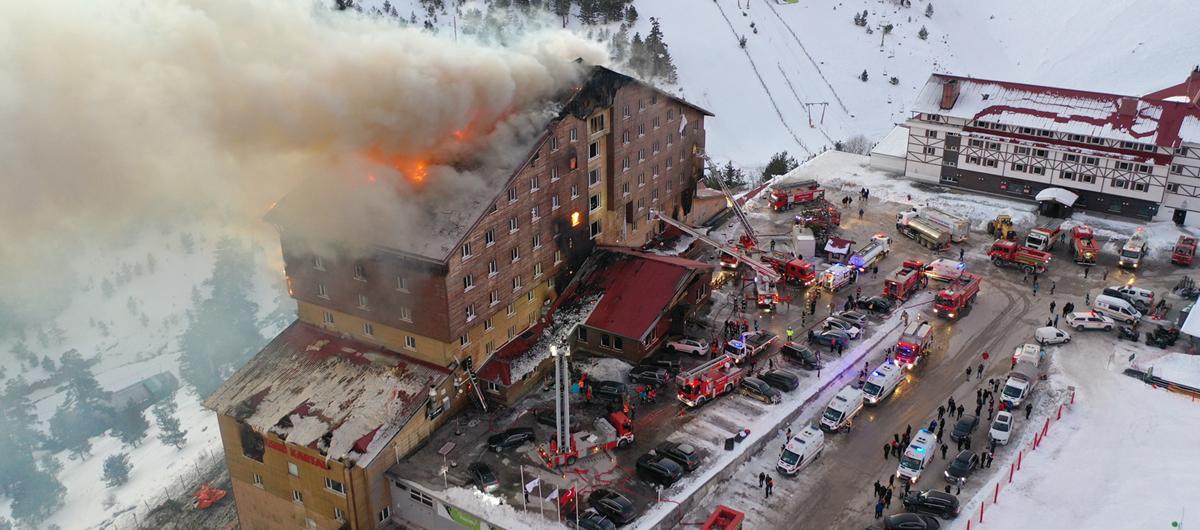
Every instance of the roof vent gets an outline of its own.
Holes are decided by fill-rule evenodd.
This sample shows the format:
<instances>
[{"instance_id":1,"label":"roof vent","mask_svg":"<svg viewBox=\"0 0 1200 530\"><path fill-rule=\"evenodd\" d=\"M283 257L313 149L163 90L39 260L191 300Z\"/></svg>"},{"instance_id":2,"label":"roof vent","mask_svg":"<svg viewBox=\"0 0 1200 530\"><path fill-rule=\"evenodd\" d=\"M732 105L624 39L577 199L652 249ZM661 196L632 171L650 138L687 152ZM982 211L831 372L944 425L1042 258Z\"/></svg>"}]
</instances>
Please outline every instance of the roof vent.
<instances>
[{"instance_id":1,"label":"roof vent","mask_svg":"<svg viewBox=\"0 0 1200 530\"><path fill-rule=\"evenodd\" d=\"M939 107L943 110L947 110L952 109L959 95L959 85L958 80L954 79L944 80L942 87L942 97Z\"/></svg>"},{"instance_id":2,"label":"roof vent","mask_svg":"<svg viewBox=\"0 0 1200 530\"><path fill-rule=\"evenodd\" d=\"M989 100L990 94L983 94L982 96L982 100L986 101Z\"/></svg>"}]
</instances>

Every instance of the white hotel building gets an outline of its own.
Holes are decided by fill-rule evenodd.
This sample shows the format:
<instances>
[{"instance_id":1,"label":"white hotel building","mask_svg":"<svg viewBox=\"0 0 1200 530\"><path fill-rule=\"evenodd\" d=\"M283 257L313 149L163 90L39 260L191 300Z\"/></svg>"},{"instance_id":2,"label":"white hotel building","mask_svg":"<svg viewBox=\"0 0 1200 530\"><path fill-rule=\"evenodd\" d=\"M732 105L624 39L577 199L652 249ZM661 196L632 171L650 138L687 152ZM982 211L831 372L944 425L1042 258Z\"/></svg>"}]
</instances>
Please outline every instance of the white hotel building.
<instances>
[{"instance_id":1,"label":"white hotel building","mask_svg":"<svg viewBox=\"0 0 1200 530\"><path fill-rule=\"evenodd\" d=\"M1193 70L1186 82L1142 97L1125 96L937 74L932 75L917 99L905 124L909 131L903 164L908 177L947 186L1031 200L1045 188L1064 188L1079 196L1074 207L1141 219L1172 219L1177 223L1200 224L1200 215L1187 215L1200 209L1200 70Z\"/></svg>"}]
</instances>

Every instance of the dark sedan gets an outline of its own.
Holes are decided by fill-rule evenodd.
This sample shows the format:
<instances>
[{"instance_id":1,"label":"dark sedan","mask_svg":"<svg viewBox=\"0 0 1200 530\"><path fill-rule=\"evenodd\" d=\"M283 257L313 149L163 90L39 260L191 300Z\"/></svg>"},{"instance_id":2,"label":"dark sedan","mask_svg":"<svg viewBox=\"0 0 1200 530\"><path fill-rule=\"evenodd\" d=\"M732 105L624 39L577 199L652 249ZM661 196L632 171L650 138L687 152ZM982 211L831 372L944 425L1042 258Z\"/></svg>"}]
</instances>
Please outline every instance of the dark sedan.
<instances>
[{"instance_id":1,"label":"dark sedan","mask_svg":"<svg viewBox=\"0 0 1200 530\"><path fill-rule=\"evenodd\" d=\"M819 359L817 354L811 349L806 346L794 343L788 343L781 347L780 354L797 363L806 370L816 370L819 366Z\"/></svg>"},{"instance_id":2,"label":"dark sedan","mask_svg":"<svg viewBox=\"0 0 1200 530\"><path fill-rule=\"evenodd\" d=\"M632 501L623 495L613 490L605 488L600 488L593 491L588 498L589 506L615 523L619 525L627 524L635 518L635 510Z\"/></svg>"},{"instance_id":3,"label":"dark sedan","mask_svg":"<svg viewBox=\"0 0 1200 530\"><path fill-rule=\"evenodd\" d=\"M593 396L603 401L618 402L622 402L627 392L627 386L623 383L615 381L599 381L591 384Z\"/></svg>"},{"instance_id":4,"label":"dark sedan","mask_svg":"<svg viewBox=\"0 0 1200 530\"><path fill-rule=\"evenodd\" d=\"M638 458L636 465L636 469L638 476L653 484L669 487L679 480L683 475L683 467L667 456L652 451Z\"/></svg>"},{"instance_id":5,"label":"dark sedan","mask_svg":"<svg viewBox=\"0 0 1200 530\"><path fill-rule=\"evenodd\" d=\"M666 369L642 365L639 365L632 368L629 373L629 379L635 383L648 384L659 386L665 384L671 377Z\"/></svg>"},{"instance_id":6,"label":"dark sedan","mask_svg":"<svg viewBox=\"0 0 1200 530\"><path fill-rule=\"evenodd\" d=\"M759 376L760 379L776 389L789 392L798 388L800 380L798 375L790 371L779 369L775 369Z\"/></svg>"},{"instance_id":7,"label":"dark sedan","mask_svg":"<svg viewBox=\"0 0 1200 530\"><path fill-rule=\"evenodd\" d=\"M872 313L879 314L891 312L893 306L891 301L889 299L879 296L872 296L867 298L858 300L856 306L860 309Z\"/></svg>"},{"instance_id":8,"label":"dark sedan","mask_svg":"<svg viewBox=\"0 0 1200 530\"><path fill-rule=\"evenodd\" d=\"M574 527L579 530L615 530L616 525L605 516L593 508L590 508L580 513Z\"/></svg>"},{"instance_id":9,"label":"dark sedan","mask_svg":"<svg viewBox=\"0 0 1200 530\"><path fill-rule=\"evenodd\" d=\"M518 447L528 442L532 442L535 438L533 429L529 427L519 427L508 429L500 433L495 434L489 437L487 442L488 446L492 451L497 452Z\"/></svg>"},{"instance_id":10,"label":"dark sedan","mask_svg":"<svg viewBox=\"0 0 1200 530\"><path fill-rule=\"evenodd\" d=\"M808 337L810 343L826 346L835 346L840 345L843 347L849 346L850 338L848 334L839 330L829 329L827 330L820 330L810 331Z\"/></svg>"},{"instance_id":11,"label":"dark sedan","mask_svg":"<svg viewBox=\"0 0 1200 530\"><path fill-rule=\"evenodd\" d=\"M673 460L677 463L684 467L685 471L693 471L699 467L703 460L698 450L691 444L668 441L664 441L657 446L656 452Z\"/></svg>"},{"instance_id":12,"label":"dark sedan","mask_svg":"<svg viewBox=\"0 0 1200 530\"><path fill-rule=\"evenodd\" d=\"M671 376L678 374L682 369L681 362L678 360L653 357L642 360L638 365L641 366L660 368L665 369Z\"/></svg>"},{"instance_id":13,"label":"dark sedan","mask_svg":"<svg viewBox=\"0 0 1200 530\"><path fill-rule=\"evenodd\" d=\"M957 497L951 494L936 490L927 490L925 491L913 491L903 499L903 505L909 512L929 514L939 516L945 519L955 518L959 514L960 506Z\"/></svg>"},{"instance_id":14,"label":"dark sedan","mask_svg":"<svg viewBox=\"0 0 1200 530\"><path fill-rule=\"evenodd\" d=\"M964 415L955 425L950 436L952 440L957 441L968 438L977 428L979 424L979 417L972 415Z\"/></svg>"},{"instance_id":15,"label":"dark sedan","mask_svg":"<svg viewBox=\"0 0 1200 530\"><path fill-rule=\"evenodd\" d=\"M762 380L754 377L748 377L743 379L739 387L740 392L747 395L752 398L768 404L780 403L782 398L780 392Z\"/></svg>"},{"instance_id":16,"label":"dark sedan","mask_svg":"<svg viewBox=\"0 0 1200 530\"><path fill-rule=\"evenodd\" d=\"M499 482L494 472L487 464L480 462L473 462L468 467L468 472L473 483L482 491L486 493L490 493L496 491L499 487Z\"/></svg>"},{"instance_id":17,"label":"dark sedan","mask_svg":"<svg viewBox=\"0 0 1200 530\"><path fill-rule=\"evenodd\" d=\"M868 527L868 530L936 530L940 527L940 523L934 518L930 516L911 513L901 513L884 517L880 522Z\"/></svg>"},{"instance_id":18,"label":"dark sedan","mask_svg":"<svg viewBox=\"0 0 1200 530\"><path fill-rule=\"evenodd\" d=\"M979 460L979 456L971 450L962 450L955 458L946 469L944 473L947 482L954 483L958 483L965 482L966 480L978 466Z\"/></svg>"}]
</instances>

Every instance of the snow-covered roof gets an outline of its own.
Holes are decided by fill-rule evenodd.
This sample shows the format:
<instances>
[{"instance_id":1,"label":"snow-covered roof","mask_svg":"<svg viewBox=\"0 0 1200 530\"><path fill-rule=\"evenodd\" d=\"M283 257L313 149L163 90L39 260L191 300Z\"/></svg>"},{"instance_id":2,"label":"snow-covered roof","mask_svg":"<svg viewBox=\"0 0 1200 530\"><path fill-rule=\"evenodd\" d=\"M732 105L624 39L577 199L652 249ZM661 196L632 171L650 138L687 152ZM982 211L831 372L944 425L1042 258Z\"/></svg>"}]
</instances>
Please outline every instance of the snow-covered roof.
<instances>
[{"instance_id":1,"label":"snow-covered roof","mask_svg":"<svg viewBox=\"0 0 1200 530\"><path fill-rule=\"evenodd\" d=\"M874 156L879 155L897 157L902 158L906 156L908 145L908 139L909 131L908 127L902 125L894 127L871 151L869 155Z\"/></svg>"},{"instance_id":2,"label":"snow-covered roof","mask_svg":"<svg viewBox=\"0 0 1200 530\"><path fill-rule=\"evenodd\" d=\"M1197 308L1190 312L1184 322L1180 329L1182 333L1195 337L1200 338L1200 308Z\"/></svg>"},{"instance_id":3,"label":"snow-covered roof","mask_svg":"<svg viewBox=\"0 0 1200 530\"><path fill-rule=\"evenodd\" d=\"M426 402L429 388L441 384L448 375L446 370L416 361L385 349L331 335L313 326L296 321L274 339L205 401L205 406L217 413L239 419L260 433L274 433L287 442L316 449L331 459L367 465Z\"/></svg>"},{"instance_id":4,"label":"snow-covered roof","mask_svg":"<svg viewBox=\"0 0 1200 530\"><path fill-rule=\"evenodd\" d=\"M912 110L916 112L949 116L970 120L981 120L1017 127L1026 127L1169 147L1177 146L1182 133L1181 124L1186 117L1200 116L1200 110L1188 103L999 81L977 79L933 73L917 97ZM950 109L942 109L943 86L946 81L958 81L958 95ZM1200 141L1199 131L1189 130L1185 141Z\"/></svg>"},{"instance_id":5,"label":"snow-covered roof","mask_svg":"<svg viewBox=\"0 0 1200 530\"><path fill-rule=\"evenodd\" d=\"M1078 195L1066 189L1055 187L1042 189L1034 198L1038 201L1054 201L1068 207L1072 206L1078 199Z\"/></svg>"},{"instance_id":6,"label":"snow-covered roof","mask_svg":"<svg viewBox=\"0 0 1200 530\"><path fill-rule=\"evenodd\" d=\"M1180 138L1184 142L1195 144L1200 144L1200 116L1194 115L1190 115L1184 117L1181 123L1179 133Z\"/></svg>"}]
</instances>

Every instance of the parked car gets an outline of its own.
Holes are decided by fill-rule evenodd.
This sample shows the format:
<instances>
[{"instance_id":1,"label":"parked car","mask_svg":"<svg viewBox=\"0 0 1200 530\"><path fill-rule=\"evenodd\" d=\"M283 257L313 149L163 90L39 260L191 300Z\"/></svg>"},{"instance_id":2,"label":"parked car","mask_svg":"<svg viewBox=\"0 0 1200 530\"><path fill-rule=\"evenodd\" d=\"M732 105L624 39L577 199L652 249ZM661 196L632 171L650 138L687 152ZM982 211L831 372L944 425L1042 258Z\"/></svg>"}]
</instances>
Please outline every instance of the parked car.
<instances>
[{"instance_id":1,"label":"parked car","mask_svg":"<svg viewBox=\"0 0 1200 530\"><path fill-rule=\"evenodd\" d=\"M682 371L682 364L679 360L654 357L650 357L642 360L639 364L639 366L647 366L665 369L672 376L676 375Z\"/></svg>"},{"instance_id":2,"label":"parked car","mask_svg":"<svg viewBox=\"0 0 1200 530\"><path fill-rule=\"evenodd\" d=\"M1013 425L1013 417L1011 413L1007 411L999 411L992 422L989 431L989 438L999 445L1006 445L1009 441Z\"/></svg>"},{"instance_id":3,"label":"parked car","mask_svg":"<svg viewBox=\"0 0 1200 530\"><path fill-rule=\"evenodd\" d=\"M819 362L818 355L811 349L806 346L795 343L787 343L781 347L780 352L783 356L797 363L803 368L807 370L816 370L819 366Z\"/></svg>"},{"instance_id":4,"label":"parked car","mask_svg":"<svg viewBox=\"0 0 1200 530\"><path fill-rule=\"evenodd\" d=\"M836 346L840 344L843 347L849 346L850 336L845 332L838 330L810 330L809 335L809 342L812 343L825 346Z\"/></svg>"},{"instance_id":5,"label":"parked car","mask_svg":"<svg viewBox=\"0 0 1200 530\"><path fill-rule=\"evenodd\" d=\"M1079 331L1094 329L1101 329L1105 331L1110 331L1115 325L1115 321L1108 316L1092 312L1076 312L1069 314L1066 323L1067 325Z\"/></svg>"},{"instance_id":6,"label":"parked car","mask_svg":"<svg viewBox=\"0 0 1200 530\"><path fill-rule=\"evenodd\" d=\"M891 300L880 296L872 296L867 298L858 300L856 306L860 309L871 313L879 314L891 312L893 306Z\"/></svg>"},{"instance_id":7,"label":"parked car","mask_svg":"<svg viewBox=\"0 0 1200 530\"><path fill-rule=\"evenodd\" d=\"M589 506L618 525L628 524L635 518L635 509L631 500L616 491L606 488L598 488L591 493L588 498Z\"/></svg>"},{"instance_id":8,"label":"parked car","mask_svg":"<svg viewBox=\"0 0 1200 530\"><path fill-rule=\"evenodd\" d=\"M680 465L687 471L692 471L698 468L702 462L702 457L697 449L692 444L668 441L663 441L656 448L656 452L673 460Z\"/></svg>"},{"instance_id":9,"label":"parked car","mask_svg":"<svg viewBox=\"0 0 1200 530\"><path fill-rule=\"evenodd\" d=\"M653 484L669 487L679 480L683 474L682 466L667 456L652 451L639 457L636 464L636 469L638 476Z\"/></svg>"},{"instance_id":10,"label":"parked car","mask_svg":"<svg viewBox=\"0 0 1200 530\"><path fill-rule=\"evenodd\" d=\"M836 314L835 316L840 319L849 321L860 328L864 329L868 321L868 316L862 312L851 310L849 311L844 311Z\"/></svg>"},{"instance_id":11,"label":"parked car","mask_svg":"<svg viewBox=\"0 0 1200 530\"><path fill-rule=\"evenodd\" d=\"M880 521L867 528L870 530L936 530L940 528L940 524L936 518L926 515L911 513L900 513L895 515L886 516Z\"/></svg>"},{"instance_id":12,"label":"parked car","mask_svg":"<svg viewBox=\"0 0 1200 530\"><path fill-rule=\"evenodd\" d=\"M518 447L528 442L532 442L535 438L534 429L530 427L517 427L508 429L502 432L490 436L487 441L488 446L492 451L497 452Z\"/></svg>"},{"instance_id":13,"label":"parked car","mask_svg":"<svg viewBox=\"0 0 1200 530\"><path fill-rule=\"evenodd\" d=\"M681 337L667 342L666 349L670 351L678 352L701 356L707 355L710 353L708 341L704 339L685 337Z\"/></svg>"},{"instance_id":14,"label":"parked car","mask_svg":"<svg viewBox=\"0 0 1200 530\"><path fill-rule=\"evenodd\" d=\"M622 401L628 392L627 387L624 383L613 381L598 381L591 383L593 396L603 401L618 402Z\"/></svg>"},{"instance_id":15,"label":"parked car","mask_svg":"<svg viewBox=\"0 0 1200 530\"><path fill-rule=\"evenodd\" d=\"M798 388L800 380L798 375L787 370L779 369L775 369L761 375L759 377L762 381L779 390L789 392Z\"/></svg>"},{"instance_id":16,"label":"parked car","mask_svg":"<svg viewBox=\"0 0 1200 530\"><path fill-rule=\"evenodd\" d=\"M535 413L535 419L537 423L552 428L557 428L557 420L555 410L551 409L547 409ZM570 432L578 432L581 426L579 418L576 414L570 417Z\"/></svg>"},{"instance_id":17,"label":"parked car","mask_svg":"<svg viewBox=\"0 0 1200 530\"><path fill-rule=\"evenodd\" d=\"M925 491L911 491L903 500L904 508L910 512L935 515L947 519L951 519L957 516L961 510L958 498L951 494L936 490L927 490Z\"/></svg>"},{"instance_id":18,"label":"parked car","mask_svg":"<svg viewBox=\"0 0 1200 530\"><path fill-rule=\"evenodd\" d=\"M574 528L578 530L615 530L616 526L611 520L599 512L594 508L589 508L579 513L578 519L574 524ZM563 514L569 518L570 514Z\"/></svg>"},{"instance_id":19,"label":"parked car","mask_svg":"<svg viewBox=\"0 0 1200 530\"><path fill-rule=\"evenodd\" d=\"M755 377L748 377L743 379L739 387L740 392L765 403L772 404L781 402L781 397L780 392L762 380Z\"/></svg>"},{"instance_id":20,"label":"parked car","mask_svg":"<svg viewBox=\"0 0 1200 530\"><path fill-rule=\"evenodd\" d=\"M1038 343L1044 345L1048 345L1064 343L1069 343L1071 339L1070 334L1065 331L1052 327L1042 327L1035 330L1035 338Z\"/></svg>"},{"instance_id":21,"label":"parked car","mask_svg":"<svg viewBox=\"0 0 1200 530\"><path fill-rule=\"evenodd\" d=\"M849 321L840 319L836 317L828 317L822 324L823 328L843 331L848 335L850 339L858 339L862 332L862 329Z\"/></svg>"},{"instance_id":22,"label":"parked car","mask_svg":"<svg viewBox=\"0 0 1200 530\"><path fill-rule=\"evenodd\" d=\"M958 420L953 429L950 436L952 440L956 441L967 438L977 429L979 422L979 417L972 415L964 415Z\"/></svg>"},{"instance_id":23,"label":"parked car","mask_svg":"<svg viewBox=\"0 0 1200 530\"><path fill-rule=\"evenodd\" d=\"M669 381L671 377L669 373L665 369L641 365L632 368L629 373L629 379L634 382L643 384L662 385Z\"/></svg>"},{"instance_id":24,"label":"parked car","mask_svg":"<svg viewBox=\"0 0 1200 530\"><path fill-rule=\"evenodd\" d=\"M978 454L971 450L963 450L957 455L944 472L947 482L954 483L964 482L978 466L979 460Z\"/></svg>"},{"instance_id":25,"label":"parked car","mask_svg":"<svg viewBox=\"0 0 1200 530\"><path fill-rule=\"evenodd\" d=\"M499 487L499 482L494 472L487 464L480 462L474 462L469 465L467 470L471 480L480 490L486 493L490 493L496 491Z\"/></svg>"}]
</instances>

